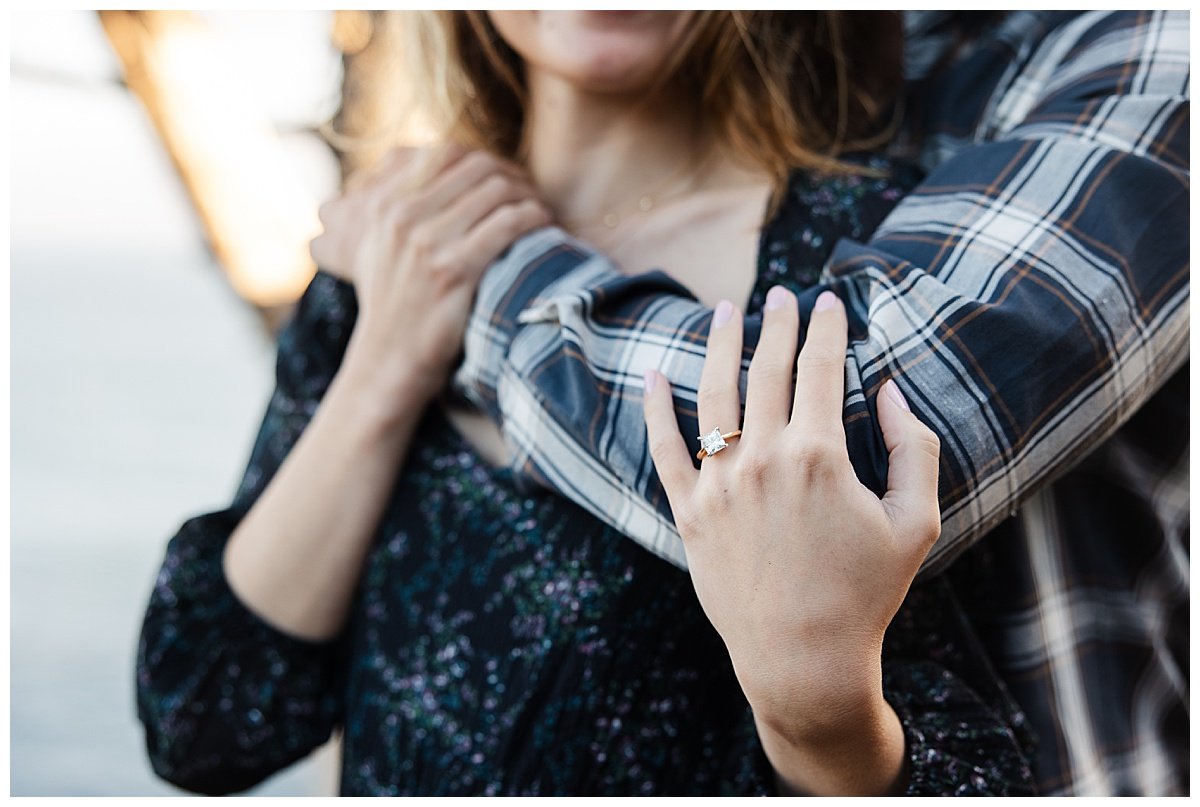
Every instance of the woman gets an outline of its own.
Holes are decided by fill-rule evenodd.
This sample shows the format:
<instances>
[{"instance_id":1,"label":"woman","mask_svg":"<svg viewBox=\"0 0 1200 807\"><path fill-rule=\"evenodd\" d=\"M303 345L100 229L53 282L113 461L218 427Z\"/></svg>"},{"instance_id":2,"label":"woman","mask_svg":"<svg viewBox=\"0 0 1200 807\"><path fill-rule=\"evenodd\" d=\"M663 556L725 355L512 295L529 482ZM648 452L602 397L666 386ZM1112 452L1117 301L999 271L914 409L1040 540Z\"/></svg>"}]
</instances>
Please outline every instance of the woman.
<instances>
[{"instance_id":1,"label":"woman","mask_svg":"<svg viewBox=\"0 0 1200 807\"><path fill-rule=\"evenodd\" d=\"M849 151L877 139L894 85L899 32L894 16L779 13L441 13L423 33L440 92L464 99L445 139L472 145L396 152L384 170L322 210L328 233L312 246L319 263L342 277L319 273L280 340L278 386L232 506L187 521L171 543L147 613L138 657L139 708L155 770L183 787L212 793L244 789L310 751L343 726L342 793L479 793L954 792L1020 791L1029 779L1011 724L1017 718L936 584L915 591L894 622L881 667L882 637L932 536L929 462L899 474L891 499L826 502L837 532L857 538L833 556L814 539L834 525L778 481L794 471L782 446L797 318L794 294L837 237L869 232L914 178L911 171ZM689 250L719 257L731 270L722 276L677 276L703 300L744 300L767 313L747 406L775 408L774 429L756 425L728 455L708 457L697 494L666 434L664 378L647 397L647 413L663 448L654 455L697 566L695 582L557 496L520 489L497 463L504 451L489 423L438 400L461 343L476 278L516 238L555 217L604 248L630 270L687 266ZM717 322L701 417L717 425L739 421L729 362L742 349ZM846 330L834 300L824 311L824 337L801 354L820 374L825 403L842 397L829 365ZM921 426L896 403L888 446L920 445ZM756 521L759 510L794 515L796 542L780 549L776 524ZM817 502L820 479L848 467L824 460L800 466ZM826 448L836 445L835 417L808 424ZM758 498L751 504L708 479L751 485ZM734 322L740 306L725 302L719 320ZM870 538L895 546L887 564ZM757 472L729 478L730 462Z\"/></svg>"}]
</instances>

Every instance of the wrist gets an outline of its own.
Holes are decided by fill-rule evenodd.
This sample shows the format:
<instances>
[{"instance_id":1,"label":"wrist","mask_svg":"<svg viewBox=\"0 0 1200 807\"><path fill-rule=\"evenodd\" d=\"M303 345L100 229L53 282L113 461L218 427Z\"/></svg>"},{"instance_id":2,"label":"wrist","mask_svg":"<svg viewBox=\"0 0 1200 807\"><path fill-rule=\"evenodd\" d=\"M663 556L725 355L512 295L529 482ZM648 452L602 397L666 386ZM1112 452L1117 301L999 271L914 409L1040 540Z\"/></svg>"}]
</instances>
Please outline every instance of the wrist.
<instances>
[{"instance_id":1,"label":"wrist","mask_svg":"<svg viewBox=\"0 0 1200 807\"><path fill-rule=\"evenodd\" d=\"M403 360L387 359L380 351L364 342L355 342L352 337L330 391L331 395L347 401L357 417L386 432L414 423L441 389L442 381L431 374L422 372L415 366Z\"/></svg>"},{"instance_id":2,"label":"wrist","mask_svg":"<svg viewBox=\"0 0 1200 807\"><path fill-rule=\"evenodd\" d=\"M774 717L755 715L756 727L765 752L775 770L782 791L815 795L887 795L902 792L906 777L905 736L899 719L880 691L860 700L853 708L840 710L835 716L815 722L810 720L800 727Z\"/></svg>"}]
</instances>

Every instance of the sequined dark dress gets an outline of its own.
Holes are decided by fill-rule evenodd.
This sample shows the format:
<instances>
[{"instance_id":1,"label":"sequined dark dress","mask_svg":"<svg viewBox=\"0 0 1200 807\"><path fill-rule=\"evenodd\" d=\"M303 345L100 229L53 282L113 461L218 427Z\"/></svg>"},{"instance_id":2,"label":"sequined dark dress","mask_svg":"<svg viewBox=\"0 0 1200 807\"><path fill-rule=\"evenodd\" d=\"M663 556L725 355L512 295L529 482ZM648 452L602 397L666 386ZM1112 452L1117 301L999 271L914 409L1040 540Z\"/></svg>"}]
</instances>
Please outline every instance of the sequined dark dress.
<instances>
[{"instance_id":1,"label":"sequined dark dress","mask_svg":"<svg viewBox=\"0 0 1200 807\"><path fill-rule=\"evenodd\" d=\"M342 634L318 644L283 634L247 609L231 591L221 569L221 552L232 531L263 490L306 425L340 363L357 313L352 289L327 274L318 272L279 341L276 387L243 478L228 509L188 519L169 543L145 616L137 654L137 702L152 765L159 775L185 789L215 794L244 790L314 750L339 726L344 733L341 794L771 794L775 784L723 644L705 618L687 576L552 492L527 489L513 473L484 462L435 405L427 410L384 513ZM979 651L947 588L935 580L914 590L888 634L885 652L885 693L906 725L909 793L1022 793L1030 790L1024 722ZM818 178L798 171L785 201L762 234L756 283L748 310L759 310L770 285L810 286L838 238L864 239L916 179L914 170L899 165L890 178Z\"/></svg>"}]
</instances>

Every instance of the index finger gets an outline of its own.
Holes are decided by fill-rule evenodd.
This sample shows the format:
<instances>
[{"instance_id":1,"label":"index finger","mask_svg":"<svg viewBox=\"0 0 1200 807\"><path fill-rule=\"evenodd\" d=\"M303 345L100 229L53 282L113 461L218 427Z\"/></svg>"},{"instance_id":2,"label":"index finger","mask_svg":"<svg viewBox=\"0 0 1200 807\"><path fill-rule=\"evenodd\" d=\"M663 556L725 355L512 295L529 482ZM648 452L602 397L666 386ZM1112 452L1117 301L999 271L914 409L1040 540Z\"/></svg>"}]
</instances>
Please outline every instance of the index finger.
<instances>
[{"instance_id":1,"label":"index finger","mask_svg":"<svg viewBox=\"0 0 1200 807\"><path fill-rule=\"evenodd\" d=\"M693 465L687 446L679 430L669 382L662 374L654 370L647 370L644 376L643 403L649 449L661 483L678 522L678 512L695 486L699 472Z\"/></svg>"},{"instance_id":2,"label":"index finger","mask_svg":"<svg viewBox=\"0 0 1200 807\"><path fill-rule=\"evenodd\" d=\"M806 429L830 429L835 423L841 428L845 386L845 365L848 340L848 322L843 304L833 292L828 290L819 295L813 307L806 338L797 360L797 377L791 423L799 423Z\"/></svg>"}]
</instances>

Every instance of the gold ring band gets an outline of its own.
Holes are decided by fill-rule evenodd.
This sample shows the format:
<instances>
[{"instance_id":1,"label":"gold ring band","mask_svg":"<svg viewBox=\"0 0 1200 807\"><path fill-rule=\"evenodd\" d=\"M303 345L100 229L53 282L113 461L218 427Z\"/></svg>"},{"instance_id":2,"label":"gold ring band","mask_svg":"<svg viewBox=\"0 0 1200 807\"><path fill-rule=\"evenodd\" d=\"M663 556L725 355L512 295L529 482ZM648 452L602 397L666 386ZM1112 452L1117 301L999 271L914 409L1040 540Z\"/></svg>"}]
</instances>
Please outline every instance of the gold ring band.
<instances>
[{"instance_id":1,"label":"gold ring band","mask_svg":"<svg viewBox=\"0 0 1200 807\"><path fill-rule=\"evenodd\" d=\"M727 441L738 438L741 434L743 430L738 429L725 433L721 433L719 429L715 429L707 435L703 435L699 437L703 447L696 453L696 458L701 461L707 457L717 453L727 447Z\"/></svg>"}]
</instances>

